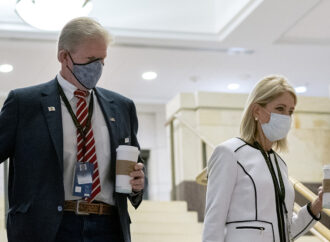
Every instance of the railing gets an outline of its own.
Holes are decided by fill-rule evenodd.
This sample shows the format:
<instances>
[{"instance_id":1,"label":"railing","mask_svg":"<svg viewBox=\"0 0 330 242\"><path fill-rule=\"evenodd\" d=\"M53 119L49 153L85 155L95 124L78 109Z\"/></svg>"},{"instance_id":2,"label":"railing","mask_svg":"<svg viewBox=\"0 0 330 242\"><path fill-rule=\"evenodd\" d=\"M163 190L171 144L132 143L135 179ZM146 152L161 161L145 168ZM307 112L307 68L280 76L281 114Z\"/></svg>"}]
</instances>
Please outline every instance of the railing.
<instances>
[{"instance_id":1,"label":"railing","mask_svg":"<svg viewBox=\"0 0 330 242\"><path fill-rule=\"evenodd\" d=\"M317 196L305 186L293 177L289 177L289 178L293 185L295 190L302 195L308 200L312 202L312 201L316 199ZM187 122L181 118L177 115L174 115L168 123L172 123L173 120L176 119L180 121L180 123L190 130L200 138L200 140L213 149L215 148L215 144L214 146L205 136L201 134L193 127ZM317 222L315 226L311 229L311 232L316 236L323 241L330 241L330 230L320 222ZM196 180L196 182L202 185L206 186L207 184L207 167L205 167L201 173L197 175ZM297 203L295 203L294 208L295 212L299 211L300 207ZM330 216L330 210L328 209L323 209L321 210L329 216Z\"/></svg>"}]
</instances>

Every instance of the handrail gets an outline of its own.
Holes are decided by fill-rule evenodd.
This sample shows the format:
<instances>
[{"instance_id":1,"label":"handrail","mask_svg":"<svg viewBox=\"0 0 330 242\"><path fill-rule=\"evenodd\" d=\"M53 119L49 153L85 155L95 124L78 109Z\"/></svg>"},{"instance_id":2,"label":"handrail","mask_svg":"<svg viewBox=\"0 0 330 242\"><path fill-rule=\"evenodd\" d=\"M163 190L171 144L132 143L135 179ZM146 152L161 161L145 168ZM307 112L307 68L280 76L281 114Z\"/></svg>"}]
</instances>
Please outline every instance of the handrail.
<instances>
[{"instance_id":1,"label":"handrail","mask_svg":"<svg viewBox=\"0 0 330 242\"><path fill-rule=\"evenodd\" d=\"M301 183L293 177L289 176L289 180L291 181L293 185L295 190L301 194L310 201L313 201L317 196L311 191ZM174 119L178 119L181 123L189 129L195 134L204 142L213 149L215 148L215 144L214 146L206 137L201 134L188 123L179 116L180 115L174 114L168 122L170 122L174 120ZM329 242L330 240L330 230L321 223L319 222L318 221L314 227L316 231L311 230L311 232L317 236L322 239L327 238ZM197 183L202 185L207 186L207 167L205 167L202 172L197 175L196 180ZM322 209L323 212L330 216L330 210L326 209ZM297 204L295 204L295 209L296 209L300 206Z\"/></svg>"},{"instance_id":2,"label":"handrail","mask_svg":"<svg viewBox=\"0 0 330 242\"><path fill-rule=\"evenodd\" d=\"M314 235L319 239L324 242L329 242L329 240L327 239L313 227L310 229L310 232Z\"/></svg>"},{"instance_id":3,"label":"handrail","mask_svg":"<svg viewBox=\"0 0 330 242\"><path fill-rule=\"evenodd\" d=\"M189 129L194 133L209 146L210 146L213 150L216 146L212 144L212 142L208 140L208 138L201 134L194 128L179 116L179 115L176 114L172 116L171 119L169 119L165 125L169 125L167 124L169 123L175 119L179 120L182 123Z\"/></svg>"},{"instance_id":4,"label":"handrail","mask_svg":"<svg viewBox=\"0 0 330 242\"><path fill-rule=\"evenodd\" d=\"M201 173L198 174L196 178L196 182L201 185L207 186L207 167L203 169Z\"/></svg>"}]
</instances>

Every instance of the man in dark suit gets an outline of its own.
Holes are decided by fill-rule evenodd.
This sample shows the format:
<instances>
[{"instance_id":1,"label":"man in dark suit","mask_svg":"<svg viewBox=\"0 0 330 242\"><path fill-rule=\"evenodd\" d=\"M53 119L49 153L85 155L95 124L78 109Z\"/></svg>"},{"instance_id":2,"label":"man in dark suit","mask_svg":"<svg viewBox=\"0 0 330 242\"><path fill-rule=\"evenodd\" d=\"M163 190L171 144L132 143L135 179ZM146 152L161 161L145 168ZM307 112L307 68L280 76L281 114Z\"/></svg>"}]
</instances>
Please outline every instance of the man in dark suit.
<instances>
[{"instance_id":1,"label":"man in dark suit","mask_svg":"<svg viewBox=\"0 0 330 242\"><path fill-rule=\"evenodd\" d=\"M54 80L40 85L11 91L0 113L0 162L10 158L9 181L9 207L7 225L7 233L9 242L91 241L130 242L130 219L127 209L127 197L136 209L141 203L144 185L144 169L140 159L130 174L131 178L132 192L128 194L115 192L116 148L121 145L139 146L136 136L138 125L135 107L132 101L116 93L95 86L101 75L108 44L112 40L105 29L97 22L89 18L78 18L70 21L61 32L58 45L58 59L61 64L61 70Z\"/></svg>"}]
</instances>

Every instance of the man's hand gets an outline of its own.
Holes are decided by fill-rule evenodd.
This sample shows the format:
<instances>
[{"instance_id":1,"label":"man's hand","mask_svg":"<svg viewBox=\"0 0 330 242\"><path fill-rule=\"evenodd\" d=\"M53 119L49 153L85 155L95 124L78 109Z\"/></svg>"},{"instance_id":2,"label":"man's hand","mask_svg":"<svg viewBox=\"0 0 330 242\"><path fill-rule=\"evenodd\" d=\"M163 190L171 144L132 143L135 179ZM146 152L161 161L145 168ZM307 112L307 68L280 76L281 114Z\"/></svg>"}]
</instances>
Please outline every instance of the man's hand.
<instances>
[{"instance_id":1,"label":"man's hand","mask_svg":"<svg viewBox=\"0 0 330 242\"><path fill-rule=\"evenodd\" d=\"M143 170L144 166L143 163L137 163L134 167L134 171L130 173L130 175L132 178L130 182L132 186L132 188L134 192L138 192L142 190L144 187L144 178L145 176Z\"/></svg>"}]
</instances>

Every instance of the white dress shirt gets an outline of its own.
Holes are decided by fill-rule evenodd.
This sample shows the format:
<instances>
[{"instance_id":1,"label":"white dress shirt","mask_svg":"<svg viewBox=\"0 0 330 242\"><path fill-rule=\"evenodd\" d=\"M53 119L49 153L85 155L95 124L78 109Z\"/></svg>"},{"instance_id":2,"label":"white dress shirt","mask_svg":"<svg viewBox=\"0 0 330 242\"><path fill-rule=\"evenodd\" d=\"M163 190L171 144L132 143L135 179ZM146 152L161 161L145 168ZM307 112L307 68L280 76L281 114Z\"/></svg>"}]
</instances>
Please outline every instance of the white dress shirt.
<instances>
[{"instance_id":1,"label":"white dress shirt","mask_svg":"<svg viewBox=\"0 0 330 242\"><path fill-rule=\"evenodd\" d=\"M93 115L91 120L95 143L96 153L99 170L99 174L101 185L101 191L94 200L103 202L112 205L116 204L112 196L113 192L113 184L110 179L110 140L109 131L95 93L93 94L94 102ZM77 131L71 116L66 107L62 99L61 100L63 134L63 164L65 200L77 200L82 198L72 195L73 188L74 172L75 165L77 161ZM57 79L63 90L71 106L74 113L76 113L76 106L78 99L74 96L74 92L77 88L62 77L59 72ZM90 94L87 99L87 103L89 104ZM91 94L94 91L90 91Z\"/></svg>"}]
</instances>

